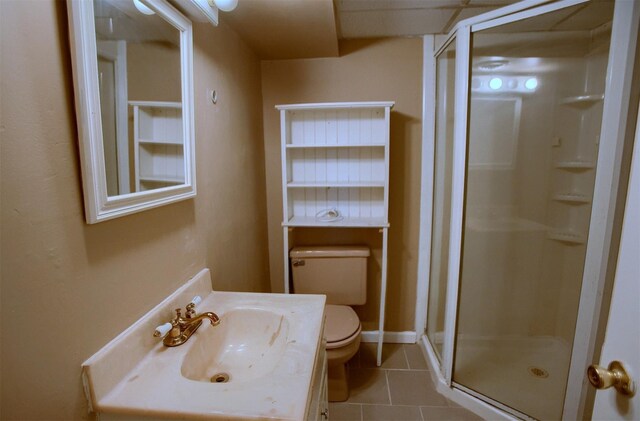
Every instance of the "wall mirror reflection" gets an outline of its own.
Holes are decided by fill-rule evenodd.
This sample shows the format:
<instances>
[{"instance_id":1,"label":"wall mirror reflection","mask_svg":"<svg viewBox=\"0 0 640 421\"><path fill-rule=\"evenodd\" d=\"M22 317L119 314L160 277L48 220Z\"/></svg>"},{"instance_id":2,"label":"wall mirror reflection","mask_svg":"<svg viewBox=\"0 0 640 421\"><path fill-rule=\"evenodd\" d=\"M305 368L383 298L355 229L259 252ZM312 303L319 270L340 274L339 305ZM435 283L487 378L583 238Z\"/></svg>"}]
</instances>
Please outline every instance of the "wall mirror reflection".
<instances>
[{"instance_id":1,"label":"wall mirror reflection","mask_svg":"<svg viewBox=\"0 0 640 421\"><path fill-rule=\"evenodd\" d=\"M190 21L163 0L69 0L69 8L74 65L74 72L87 221L93 223L195 196L195 184L192 100L192 38Z\"/></svg>"}]
</instances>

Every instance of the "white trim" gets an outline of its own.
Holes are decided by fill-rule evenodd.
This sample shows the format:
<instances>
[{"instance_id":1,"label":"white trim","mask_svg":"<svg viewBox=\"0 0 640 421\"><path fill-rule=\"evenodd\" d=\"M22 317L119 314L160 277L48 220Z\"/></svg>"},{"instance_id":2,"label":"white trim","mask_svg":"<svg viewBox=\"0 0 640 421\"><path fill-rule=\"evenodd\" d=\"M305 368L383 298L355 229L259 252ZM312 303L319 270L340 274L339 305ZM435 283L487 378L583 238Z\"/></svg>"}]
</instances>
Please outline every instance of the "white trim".
<instances>
[{"instance_id":1,"label":"white trim","mask_svg":"<svg viewBox=\"0 0 640 421\"><path fill-rule=\"evenodd\" d=\"M495 19L489 20L484 19L479 23L471 25L471 31L476 32L508 24L533 17L552 12L569 7L588 2L589 0L561 0L556 2L539 6L534 9L528 9L515 13L499 17Z\"/></svg>"},{"instance_id":2,"label":"white trim","mask_svg":"<svg viewBox=\"0 0 640 421\"><path fill-rule=\"evenodd\" d=\"M416 344L416 331L402 331L398 332L392 331L384 331L384 337L380 336L378 330L372 330L368 331L361 331L361 341L367 343L378 343L380 337L383 343L387 343Z\"/></svg>"},{"instance_id":3,"label":"white trim","mask_svg":"<svg viewBox=\"0 0 640 421\"><path fill-rule=\"evenodd\" d=\"M100 117L100 105L98 85L97 56L94 21L93 2L80 0L68 0L68 9L72 63L84 199L86 221L91 224L191 198L196 195L195 171L195 145L193 99L193 63L191 22L164 0L142 0L148 6L180 32L183 117L183 129L185 168L185 183L181 185L109 197L107 193L102 140L102 131Z\"/></svg>"},{"instance_id":4,"label":"white trim","mask_svg":"<svg viewBox=\"0 0 640 421\"><path fill-rule=\"evenodd\" d=\"M595 348L600 317L607 317L607 314L600 314L607 274L610 270L609 258L619 184L620 170L627 126L631 87L633 78L635 54L640 20L640 2L617 1L615 5L607 72L596 176L582 285L570 367L563 411L563 419L582 419L585 407L588 383L584 370L592 361Z\"/></svg>"},{"instance_id":5,"label":"white trim","mask_svg":"<svg viewBox=\"0 0 640 421\"><path fill-rule=\"evenodd\" d=\"M446 296L445 319L445 339L442 358L446 382L451 385L456 332L458 295L460 276L460 269L462 250L462 240L465 184L468 112L468 82L470 58L470 27L459 28L456 39L455 90L455 108L452 175L451 210L449 245L448 279Z\"/></svg>"},{"instance_id":6,"label":"white trim","mask_svg":"<svg viewBox=\"0 0 640 421\"><path fill-rule=\"evenodd\" d=\"M415 319L415 331L420 335L425 332L426 326L430 272L430 265L432 226L434 162L435 105L435 85L436 81L435 74L436 69L434 56L435 36L426 34L423 38L423 122L421 160L420 220L416 296Z\"/></svg>"},{"instance_id":7,"label":"white trim","mask_svg":"<svg viewBox=\"0 0 640 421\"><path fill-rule=\"evenodd\" d=\"M540 5L551 2L556 0L523 0L513 4L490 11L489 12L474 16L459 22L451 29L442 42L436 49L436 56L440 54L441 50L445 48L445 44L448 44L460 28L493 19L495 19Z\"/></svg>"},{"instance_id":8,"label":"white trim","mask_svg":"<svg viewBox=\"0 0 640 421\"><path fill-rule=\"evenodd\" d=\"M211 1L211 3L206 0L170 0L172 2L192 20L198 22L209 22L214 26L218 26L219 12L217 7Z\"/></svg>"}]
</instances>

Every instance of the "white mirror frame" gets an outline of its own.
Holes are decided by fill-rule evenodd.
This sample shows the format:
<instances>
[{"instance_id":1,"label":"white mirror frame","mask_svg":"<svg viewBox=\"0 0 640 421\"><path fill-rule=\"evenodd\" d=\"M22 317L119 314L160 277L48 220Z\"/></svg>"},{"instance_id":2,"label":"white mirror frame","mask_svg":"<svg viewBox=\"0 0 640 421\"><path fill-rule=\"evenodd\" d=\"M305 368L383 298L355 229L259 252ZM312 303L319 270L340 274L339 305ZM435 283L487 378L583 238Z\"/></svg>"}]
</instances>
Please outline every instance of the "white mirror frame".
<instances>
[{"instance_id":1,"label":"white mirror frame","mask_svg":"<svg viewBox=\"0 0 640 421\"><path fill-rule=\"evenodd\" d=\"M194 112L193 97L193 67L192 32L191 22L164 0L140 0L180 32L180 50L185 179L185 184L109 197L107 191L98 81L97 52L93 4L93 0L67 0L68 9L71 51L80 152L86 222L91 224L138 212L171 203L195 197L196 193Z\"/></svg>"}]
</instances>

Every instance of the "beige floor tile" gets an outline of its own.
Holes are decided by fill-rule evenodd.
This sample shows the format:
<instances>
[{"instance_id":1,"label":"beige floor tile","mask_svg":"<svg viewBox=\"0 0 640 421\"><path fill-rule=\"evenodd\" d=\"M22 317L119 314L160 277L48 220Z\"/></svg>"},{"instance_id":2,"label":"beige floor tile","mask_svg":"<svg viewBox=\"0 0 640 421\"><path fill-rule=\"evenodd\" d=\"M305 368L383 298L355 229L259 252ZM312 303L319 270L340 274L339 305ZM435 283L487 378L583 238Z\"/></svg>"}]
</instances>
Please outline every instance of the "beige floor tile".
<instances>
[{"instance_id":1,"label":"beige floor tile","mask_svg":"<svg viewBox=\"0 0 640 421\"><path fill-rule=\"evenodd\" d=\"M337 403L329 403L329 419L333 421L361 421L362 419L361 404Z\"/></svg>"},{"instance_id":2,"label":"beige floor tile","mask_svg":"<svg viewBox=\"0 0 640 421\"><path fill-rule=\"evenodd\" d=\"M463 408L459 407L421 407L423 419L426 421L449 421L447 420L456 421L473 421L482 420L482 418Z\"/></svg>"},{"instance_id":3,"label":"beige floor tile","mask_svg":"<svg viewBox=\"0 0 640 421\"><path fill-rule=\"evenodd\" d=\"M378 404L389 405L389 390L387 385L387 381L384 370L376 369L349 369L349 378L350 396L347 403L357 403Z\"/></svg>"},{"instance_id":4,"label":"beige floor tile","mask_svg":"<svg viewBox=\"0 0 640 421\"><path fill-rule=\"evenodd\" d=\"M403 346L407 359L410 369L427 370L428 366L419 345L415 344L405 344Z\"/></svg>"},{"instance_id":5,"label":"beige floor tile","mask_svg":"<svg viewBox=\"0 0 640 421\"><path fill-rule=\"evenodd\" d=\"M382 364L380 368L389 369L409 369L407 361L401 344L384 343L383 345L382 360ZM360 368L376 368L377 356L377 344L373 343L363 343L360 345L359 356L359 360Z\"/></svg>"},{"instance_id":6,"label":"beige floor tile","mask_svg":"<svg viewBox=\"0 0 640 421\"><path fill-rule=\"evenodd\" d=\"M447 406L447 400L435 390L428 371L387 370L387 374L389 385L392 405L409 405L432 406Z\"/></svg>"},{"instance_id":7,"label":"beige floor tile","mask_svg":"<svg viewBox=\"0 0 640 421\"><path fill-rule=\"evenodd\" d=\"M422 421L422 415L419 407L415 406L396 406L374 405L362 405L363 415L363 421Z\"/></svg>"}]
</instances>

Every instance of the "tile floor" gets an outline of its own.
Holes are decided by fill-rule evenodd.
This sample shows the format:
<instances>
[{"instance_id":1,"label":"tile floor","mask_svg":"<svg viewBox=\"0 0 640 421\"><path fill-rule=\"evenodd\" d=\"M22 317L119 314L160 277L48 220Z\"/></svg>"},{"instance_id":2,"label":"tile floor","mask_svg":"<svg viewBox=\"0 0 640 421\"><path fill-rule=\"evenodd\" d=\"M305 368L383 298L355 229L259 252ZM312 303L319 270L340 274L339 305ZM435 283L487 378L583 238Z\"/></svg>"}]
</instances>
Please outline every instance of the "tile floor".
<instances>
[{"instance_id":1,"label":"tile floor","mask_svg":"<svg viewBox=\"0 0 640 421\"><path fill-rule=\"evenodd\" d=\"M440 420L481 420L478 416L455 404L435 391L426 362L418 345L394 344L383 344L383 362L381 368L375 365L375 343L362 343L359 351L348 365L348 372L351 392L348 401L341 403L329 403L329 420L334 421L373 421L377 420L394 421L415 420L419 421Z\"/></svg>"}]
</instances>

